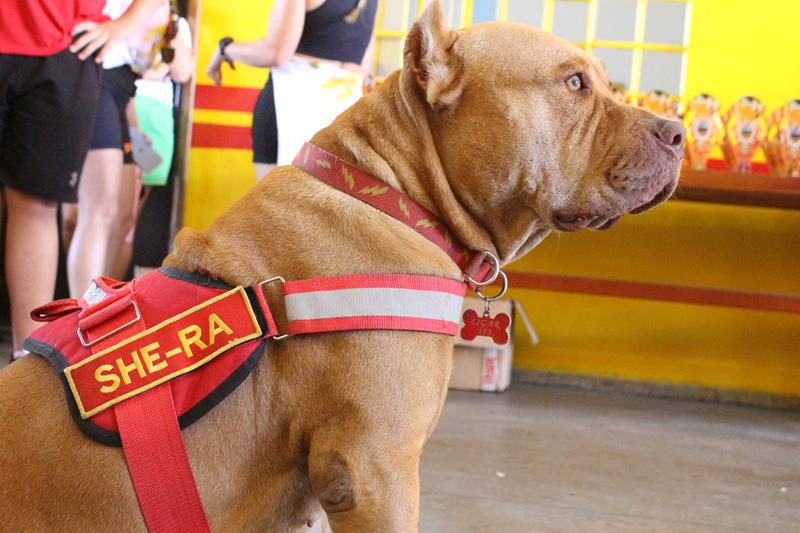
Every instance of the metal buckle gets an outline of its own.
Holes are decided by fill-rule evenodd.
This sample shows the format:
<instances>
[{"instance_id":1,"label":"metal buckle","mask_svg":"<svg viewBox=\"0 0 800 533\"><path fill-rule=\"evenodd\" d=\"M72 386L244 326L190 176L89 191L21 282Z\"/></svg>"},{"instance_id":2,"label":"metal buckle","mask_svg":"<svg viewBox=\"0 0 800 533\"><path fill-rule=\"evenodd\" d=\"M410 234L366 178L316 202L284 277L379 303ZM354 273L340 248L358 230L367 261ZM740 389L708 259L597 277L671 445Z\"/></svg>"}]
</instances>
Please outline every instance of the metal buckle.
<instances>
[{"instance_id":1,"label":"metal buckle","mask_svg":"<svg viewBox=\"0 0 800 533\"><path fill-rule=\"evenodd\" d=\"M485 302L484 315L488 315L490 310L490 302L501 299L506 293L508 289L508 280L506 274L501 270L499 260L497 256L487 250L482 251L485 255L484 260L488 257L493 266L494 271L492 276L485 281L479 282L466 273L467 280L476 287L475 292L478 297ZM501 281L501 289L495 296L487 296L482 293L482 289L496 281L499 277Z\"/></svg>"},{"instance_id":2,"label":"metal buckle","mask_svg":"<svg viewBox=\"0 0 800 533\"><path fill-rule=\"evenodd\" d=\"M494 269L493 275L488 279L484 281L480 282L472 278L469 273L466 273L467 280L472 284L478 287L483 287L492 284L498 277L501 273L500 265L499 260L496 256L487 250L482 251L491 261L493 265Z\"/></svg>"},{"instance_id":3,"label":"metal buckle","mask_svg":"<svg viewBox=\"0 0 800 533\"><path fill-rule=\"evenodd\" d=\"M130 303L134 309L136 317L128 323L122 325L114 330L109 332L90 342L86 341L79 326L77 329L77 335L81 344L85 347L90 347L120 332L141 320L142 317L136 301L132 299Z\"/></svg>"},{"instance_id":4,"label":"metal buckle","mask_svg":"<svg viewBox=\"0 0 800 533\"><path fill-rule=\"evenodd\" d=\"M285 283L285 279L280 276L276 276L260 282L256 286L260 292L261 291L264 295L264 299L267 296L265 295L262 287L276 281L280 281L281 283ZM290 334L284 334L282 335L278 335L271 337L272 340L279 341L291 336Z\"/></svg>"}]
</instances>

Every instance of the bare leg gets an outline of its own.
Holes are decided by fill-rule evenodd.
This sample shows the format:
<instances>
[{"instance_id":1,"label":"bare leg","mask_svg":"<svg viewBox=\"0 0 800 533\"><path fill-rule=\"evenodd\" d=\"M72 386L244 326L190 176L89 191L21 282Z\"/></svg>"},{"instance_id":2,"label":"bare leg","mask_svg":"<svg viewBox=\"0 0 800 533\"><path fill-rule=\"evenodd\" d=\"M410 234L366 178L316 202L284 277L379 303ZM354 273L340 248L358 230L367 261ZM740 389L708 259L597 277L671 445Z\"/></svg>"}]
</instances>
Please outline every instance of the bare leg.
<instances>
[{"instance_id":1,"label":"bare leg","mask_svg":"<svg viewBox=\"0 0 800 533\"><path fill-rule=\"evenodd\" d=\"M78 210L77 204L61 204L62 231L61 236L64 248L68 250L74 233L77 222Z\"/></svg>"},{"instance_id":2,"label":"bare leg","mask_svg":"<svg viewBox=\"0 0 800 533\"><path fill-rule=\"evenodd\" d=\"M277 166L276 164L258 163L254 163L256 180L260 181L272 170Z\"/></svg>"},{"instance_id":3,"label":"bare leg","mask_svg":"<svg viewBox=\"0 0 800 533\"><path fill-rule=\"evenodd\" d=\"M105 273L115 279L122 279L127 272L132 254L132 239L130 239L136 220L136 211L138 207L138 194L139 188L136 183L136 167L132 164L124 164L122 172L122 178L118 203L117 219L115 221L110 234L106 262Z\"/></svg>"},{"instance_id":4,"label":"bare leg","mask_svg":"<svg viewBox=\"0 0 800 533\"><path fill-rule=\"evenodd\" d=\"M26 195L9 187L4 188L8 216L5 253L5 269L11 305L11 315L13 335L13 347L15 351L19 350L21 344L39 325L31 320L30 311L35 307L51 301L54 293L56 277L58 250L57 204L52 202Z\"/></svg>"},{"instance_id":5,"label":"bare leg","mask_svg":"<svg viewBox=\"0 0 800 533\"><path fill-rule=\"evenodd\" d=\"M145 186L142 194L140 198L138 193L139 187L137 187L136 202L136 210L133 215L133 221L129 232L125 236L124 240L118 254L116 263L110 270L110 277L117 279L121 279L125 276L132 261L135 234L134 232L145 203L151 190L151 186ZM155 268L140 270L134 264L133 278L140 277L150 270L155 270Z\"/></svg>"},{"instance_id":6,"label":"bare leg","mask_svg":"<svg viewBox=\"0 0 800 533\"><path fill-rule=\"evenodd\" d=\"M122 151L118 149L96 149L88 152L79 189L78 218L74 236L69 250L67 262L70 292L73 297L79 297L91 283L92 279L104 273L110 237L114 222L117 218L118 206L122 176Z\"/></svg>"}]
</instances>

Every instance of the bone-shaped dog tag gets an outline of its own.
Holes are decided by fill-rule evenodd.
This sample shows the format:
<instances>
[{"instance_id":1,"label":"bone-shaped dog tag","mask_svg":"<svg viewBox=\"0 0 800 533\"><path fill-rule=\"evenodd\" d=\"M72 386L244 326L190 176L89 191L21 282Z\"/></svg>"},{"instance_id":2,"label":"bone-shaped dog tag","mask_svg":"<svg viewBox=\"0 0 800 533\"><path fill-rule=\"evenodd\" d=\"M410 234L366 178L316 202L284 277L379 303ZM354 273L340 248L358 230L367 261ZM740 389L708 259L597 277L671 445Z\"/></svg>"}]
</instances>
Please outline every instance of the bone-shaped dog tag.
<instances>
[{"instance_id":1,"label":"bone-shaped dog tag","mask_svg":"<svg viewBox=\"0 0 800 533\"><path fill-rule=\"evenodd\" d=\"M490 337L498 345L506 345L509 341L509 327L511 322L509 314L501 312L492 317L487 309L481 316L476 311L469 309L464 313L463 318L464 326L460 333L461 338L468 341L475 339L478 336Z\"/></svg>"}]
</instances>

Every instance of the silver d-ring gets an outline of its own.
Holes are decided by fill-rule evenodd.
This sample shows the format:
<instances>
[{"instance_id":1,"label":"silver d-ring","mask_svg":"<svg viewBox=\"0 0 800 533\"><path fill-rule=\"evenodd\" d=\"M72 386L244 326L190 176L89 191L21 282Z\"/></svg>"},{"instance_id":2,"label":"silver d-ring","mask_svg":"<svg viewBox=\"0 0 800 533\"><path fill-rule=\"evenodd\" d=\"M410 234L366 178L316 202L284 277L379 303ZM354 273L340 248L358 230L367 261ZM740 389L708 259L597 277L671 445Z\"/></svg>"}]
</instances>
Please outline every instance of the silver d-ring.
<instances>
[{"instance_id":1,"label":"silver d-ring","mask_svg":"<svg viewBox=\"0 0 800 533\"><path fill-rule=\"evenodd\" d=\"M501 272L499 260L496 256L487 250L482 251L491 261L493 265L494 269L493 275L488 279L484 281L480 282L474 279L467 272L466 275L467 279L469 282L477 287L483 287L492 284L496 280L498 276Z\"/></svg>"},{"instance_id":2,"label":"silver d-ring","mask_svg":"<svg viewBox=\"0 0 800 533\"><path fill-rule=\"evenodd\" d=\"M499 275L501 282L501 289L499 293L493 296L486 296L481 292L482 288L480 287L475 291L478 297L482 299L485 302L489 302L501 299L506 293L508 289L508 281L507 277L505 273L499 270Z\"/></svg>"}]
</instances>

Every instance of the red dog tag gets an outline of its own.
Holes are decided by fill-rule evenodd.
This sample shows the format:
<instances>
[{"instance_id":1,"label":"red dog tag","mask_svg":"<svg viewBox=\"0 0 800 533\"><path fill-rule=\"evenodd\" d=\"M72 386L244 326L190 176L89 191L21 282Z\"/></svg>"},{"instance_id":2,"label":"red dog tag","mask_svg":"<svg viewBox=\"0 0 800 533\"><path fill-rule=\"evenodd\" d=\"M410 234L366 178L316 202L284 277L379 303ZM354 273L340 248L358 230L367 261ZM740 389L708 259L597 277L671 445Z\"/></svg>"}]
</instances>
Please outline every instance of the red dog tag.
<instances>
[{"instance_id":1,"label":"red dog tag","mask_svg":"<svg viewBox=\"0 0 800 533\"><path fill-rule=\"evenodd\" d=\"M460 333L461 338L468 341L475 339L478 336L490 337L498 345L506 345L509 341L509 335L508 331L511 321L509 315L505 313L499 313L493 317L487 312L480 316L476 311L469 309L464 313L463 318L464 326Z\"/></svg>"}]
</instances>

